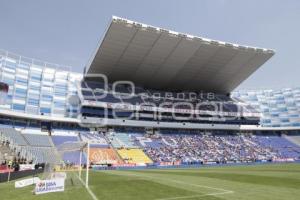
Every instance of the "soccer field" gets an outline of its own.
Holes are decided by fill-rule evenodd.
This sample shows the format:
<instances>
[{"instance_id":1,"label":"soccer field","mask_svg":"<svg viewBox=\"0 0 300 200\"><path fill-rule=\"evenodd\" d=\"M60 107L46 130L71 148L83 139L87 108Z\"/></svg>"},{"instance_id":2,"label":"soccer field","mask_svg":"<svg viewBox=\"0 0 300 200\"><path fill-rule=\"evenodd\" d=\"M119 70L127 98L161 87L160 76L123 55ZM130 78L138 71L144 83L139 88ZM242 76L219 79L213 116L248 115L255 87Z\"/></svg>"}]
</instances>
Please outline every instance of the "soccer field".
<instances>
[{"instance_id":1,"label":"soccer field","mask_svg":"<svg viewBox=\"0 0 300 200\"><path fill-rule=\"evenodd\" d=\"M212 200L223 199L239 199L271 200L279 199L298 200L300 196L300 164L275 164L273 165L239 166L215 167L206 167L194 169L175 169L153 170L117 171L91 171L90 176L90 193L81 184L77 183L67 184L65 192L40 195L36 196L32 194L33 187L18 189L14 189L14 183L0 183L0 200L25 200L29 199L56 200L64 199L79 200L91 199L106 200L168 200L185 199L189 200L206 199Z\"/></svg>"}]
</instances>

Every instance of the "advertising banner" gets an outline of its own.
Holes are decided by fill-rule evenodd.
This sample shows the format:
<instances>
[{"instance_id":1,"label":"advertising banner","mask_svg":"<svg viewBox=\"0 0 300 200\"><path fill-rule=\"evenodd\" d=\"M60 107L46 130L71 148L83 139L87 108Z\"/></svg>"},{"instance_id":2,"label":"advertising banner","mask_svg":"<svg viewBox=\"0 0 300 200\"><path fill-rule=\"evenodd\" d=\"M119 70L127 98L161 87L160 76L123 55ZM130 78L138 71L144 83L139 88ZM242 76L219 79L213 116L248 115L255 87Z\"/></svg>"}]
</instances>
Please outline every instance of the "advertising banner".
<instances>
[{"instance_id":1,"label":"advertising banner","mask_svg":"<svg viewBox=\"0 0 300 200\"><path fill-rule=\"evenodd\" d=\"M36 183L35 192L35 194L43 194L53 192L60 192L64 191L65 179L61 178L57 178L57 179L46 180L42 180Z\"/></svg>"},{"instance_id":2,"label":"advertising banner","mask_svg":"<svg viewBox=\"0 0 300 200\"><path fill-rule=\"evenodd\" d=\"M35 165L33 164L20 164L20 171L30 170L34 170L35 168L34 169Z\"/></svg>"},{"instance_id":3,"label":"advertising banner","mask_svg":"<svg viewBox=\"0 0 300 200\"><path fill-rule=\"evenodd\" d=\"M35 184L41 180L37 177L33 177L35 178L22 179L24 180L16 181L15 184L15 188L20 188L31 185Z\"/></svg>"}]
</instances>

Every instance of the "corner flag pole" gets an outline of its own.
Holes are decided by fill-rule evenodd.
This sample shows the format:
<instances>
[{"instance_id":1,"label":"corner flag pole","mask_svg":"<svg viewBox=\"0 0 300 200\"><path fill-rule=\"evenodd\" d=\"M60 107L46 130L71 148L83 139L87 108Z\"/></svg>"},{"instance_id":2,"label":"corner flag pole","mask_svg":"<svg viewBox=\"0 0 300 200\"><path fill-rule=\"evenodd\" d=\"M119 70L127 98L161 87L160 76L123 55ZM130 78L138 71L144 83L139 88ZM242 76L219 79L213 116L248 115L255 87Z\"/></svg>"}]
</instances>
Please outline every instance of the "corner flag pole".
<instances>
[{"instance_id":1,"label":"corner flag pole","mask_svg":"<svg viewBox=\"0 0 300 200\"><path fill-rule=\"evenodd\" d=\"M88 141L87 146L87 161L86 168L87 166L86 173L86 187L88 187L89 177L89 171L90 163L89 159L90 149L90 145Z\"/></svg>"}]
</instances>

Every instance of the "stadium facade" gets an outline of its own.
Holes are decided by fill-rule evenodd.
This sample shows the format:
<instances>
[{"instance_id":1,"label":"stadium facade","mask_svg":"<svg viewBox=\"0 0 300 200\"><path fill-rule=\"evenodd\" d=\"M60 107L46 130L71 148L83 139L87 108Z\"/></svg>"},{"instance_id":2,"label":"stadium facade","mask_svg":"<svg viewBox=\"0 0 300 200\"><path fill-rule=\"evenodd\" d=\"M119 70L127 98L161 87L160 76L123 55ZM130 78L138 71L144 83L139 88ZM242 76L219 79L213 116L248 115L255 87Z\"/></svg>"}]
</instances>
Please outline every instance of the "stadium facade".
<instances>
[{"instance_id":1,"label":"stadium facade","mask_svg":"<svg viewBox=\"0 0 300 200\"><path fill-rule=\"evenodd\" d=\"M0 80L8 84L9 88L5 101L0 105L2 114L10 112L12 116L15 115L23 116L25 118L31 116L44 116L56 118L77 118L80 111L78 107L70 105L68 101L70 97L78 95L77 85L81 82L83 75L79 73L71 72L71 67L67 67L48 63L34 59L28 58L1 50L0 55L1 78ZM251 90L241 90L232 92L232 97L237 98L244 101L262 114L260 120L260 125L264 127L295 127L300 126L300 89L296 87L294 88L273 89Z\"/></svg>"},{"instance_id":2,"label":"stadium facade","mask_svg":"<svg viewBox=\"0 0 300 200\"><path fill-rule=\"evenodd\" d=\"M130 82L137 92L153 95L168 95L172 98L186 98L188 93L197 91L196 96L201 92L201 97L209 95L209 92L215 92L213 98L227 98L232 90L240 84L243 80L249 76L262 64L273 55L274 51L270 50L228 43L171 31L116 17L113 17L102 40L95 51L85 69L83 74L72 72L71 67L62 66L24 57L5 51L0 51L1 80L10 86L5 101L1 105L1 114L12 117L16 116L22 118L43 119L51 121L61 121L78 123L86 121L93 114L85 112L92 108L97 110L97 107L107 108L103 100L95 99L94 97L104 96L91 88L85 88L89 82L98 81L107 83L108 97L112 92L112 82L126 79L125 85ZM255 118L260 117L260 125L264 127L282 127L299 126L299 88L294 89L250 91L237 91L232 93L232 97L241 99L232 104L250 108L240 111L244 117ZM70 100L75 97L81 97L75 106ZM138 103L120 98L119 103ZM216 124L221 124L222 120L216 120L206 121ZM112 120L106 124L113 123L118 126L119 121ZM156 126L148 122L141 126ZM231 116L237 116L234 112L226 112ZM206 128L202 122L202 126L191 126L197 128ZM240 120L232 122L241 125ZM145 116L150 113L140 113ZM99 75L100 77L89 77ZM187 112L183 108L182 112ZM142 124L140 122L132 124ZM171 124L169 128L175 125Z\"/></svg>"},{"instance_id":3,"label":"stadium facade","mask_svg":"<svg viewBox=\"0 0 300 200\"><path fill-rule=\"evenodd\" d=\"M286 90L282 93L272 92L233 92L239 85L275 54L273 50L229 43L190 35L155 27L121 18L113 17L103 38L98 45L82 74L73 72L70 68L23 57L4 51L0 53L0 71L1 83L7 85L9 89L1 91L5 96L5 100L0 106L0 139L19 156L34 160L35 163L43 163L57 159L51 152L53 147L68 141L87 141L93 144L91 162L112 165L133 164L148 164L171 165L185 163L233 162L294 160L299 158L299 147L288 139L282 137L283 130L286 135L291 129L296 134L299 124L299 90ZM257 137L264 133L274 134L274 137ZM68 159L75 163L78 161L70 155Z\"/></svg>"},{"instance_id":4,"label":"stadium facade","mask_svg":"<svg viewBox=\"0 0 300 200\"><path fill-rule=\"evenodd\" d=\"M13 54L6 51L0 51L1 81L8 85L9 89L6 95L5 100L1 106L1 110L2 114L9 114L11 110L11 115L18 114L22 117L38 116L66 118L76 118L78 111L75 107L70 106L68 97L76 95L78 90L76 84L81 81L82 75L78 73L71 72L69 67L65 67L28 58Z\"/></svg>"},{"instance_id":5,"label":"stadium facade","mask_svg":"<svg viewBox=\"0 0 300 200\"><path fill-rule=\"evenodd\" d=\"M126 104L131 104L126 116L130 115L132 120L127 120L124 125L173 128L226 128L226 124L230 124L228 128L236 129L242 124L257 124L257 120L260 116L259 112L241 102L236 101L230 98L229 93L275 53L271 50L228 43L171 31L116 17L113 17L105 35L84 71L83 75L71 72L70 68L30 59L3 51L1 55L1 80L9 85L6 103L1 106L2 114L14 116L16 114L21 117L35 118L37 115L47 120L54 121L60 120L68 122L93 122L98 125L101 114L95 117L93 113L102 113L106 110L112 111L108 106L122 107ZM115 89L125 86L135 89L136 94L128 89L119 92L132 95L138 95L131 98L119 96L115 98L111 96ZM193 108L195 103L190 101L192 91L195 99L201 97L201 102L216 102L216 105L200 105L204 109ZM101 116L107 120L101 125L120 125L125 119L108 119L113 117ZM165 122L164 118L171 118L174 112L180 116L182 123ZM76 96L81 100L75 105L70 105L69 99ZM178 103L177 107L173 108L169 105L164 105L159 109L161 102L166 103ZM125 83L113 88L113 82L126 79ZM163 115L158 126L158 119L153 118L155 114ZM160 100L167 96L174 100L167 102ZM147 94L147 98L140 96L136 93ZM107 90L105 93L96 91L94 89ZM158 94L160 101L153 98ZM100 82L106 87L94 83ZM225 118L234 118L231 121ZM201 117L200 121L194 120ZM193 121L197 123L187 124ZM126 113L121 114L124 118ZM194 111L190 113L191 107ZM153 105L143 105L149 103ZM251 120L241 120L246 118ZM197 122L201 122L200 127ZM217 108L208 108L212 106Z\"/></svg>"},{"instance_id":6,"label":"stadium facade","mask_svg":"<svg viewBox=\"0 0 300 200\"><path fill-rule=\"evenodd\" d=\"M236 91L231 95L243 100L262 113L262 118L261 116L260 124L265 127L300 127L300 88L296 87L292 88L275 89L253 90L244 90Z\"/></svg>"}]
</instances>

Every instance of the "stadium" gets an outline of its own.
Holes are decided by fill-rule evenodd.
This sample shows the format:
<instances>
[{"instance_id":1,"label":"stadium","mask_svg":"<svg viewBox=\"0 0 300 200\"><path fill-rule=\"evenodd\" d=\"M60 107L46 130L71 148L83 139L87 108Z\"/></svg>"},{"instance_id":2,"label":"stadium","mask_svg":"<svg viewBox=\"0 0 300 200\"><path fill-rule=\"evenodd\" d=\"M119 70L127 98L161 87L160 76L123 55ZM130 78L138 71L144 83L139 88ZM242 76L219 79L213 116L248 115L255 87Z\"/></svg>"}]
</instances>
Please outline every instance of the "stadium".
<instances>
[{"instance_id":1,"label":"stadium","mask_svg":"<svg viewBox=\"0 0 300 200\"><path fill-rule=\"evenodd\" d=\"M0 110L0 189L1 199L158 199L162 200L189 199L298 199L300 182L299 170L300 150L300 88L288 88L277 90L263 90L239 91L235 89L265 63L275 54L274 50L224 42L177 32L113 16L102 38L82 73L73 72L70 67L50 63L18 55L4 50L0 52L1 101ZM45 191L35 189L36 196L31 193L34 188L42 185L15 188L16 181L29 177L31 185L35 184L34 178L50 180L49 176L64 176L64 192L36 195Z\"/></svg>"}]
</instances>

